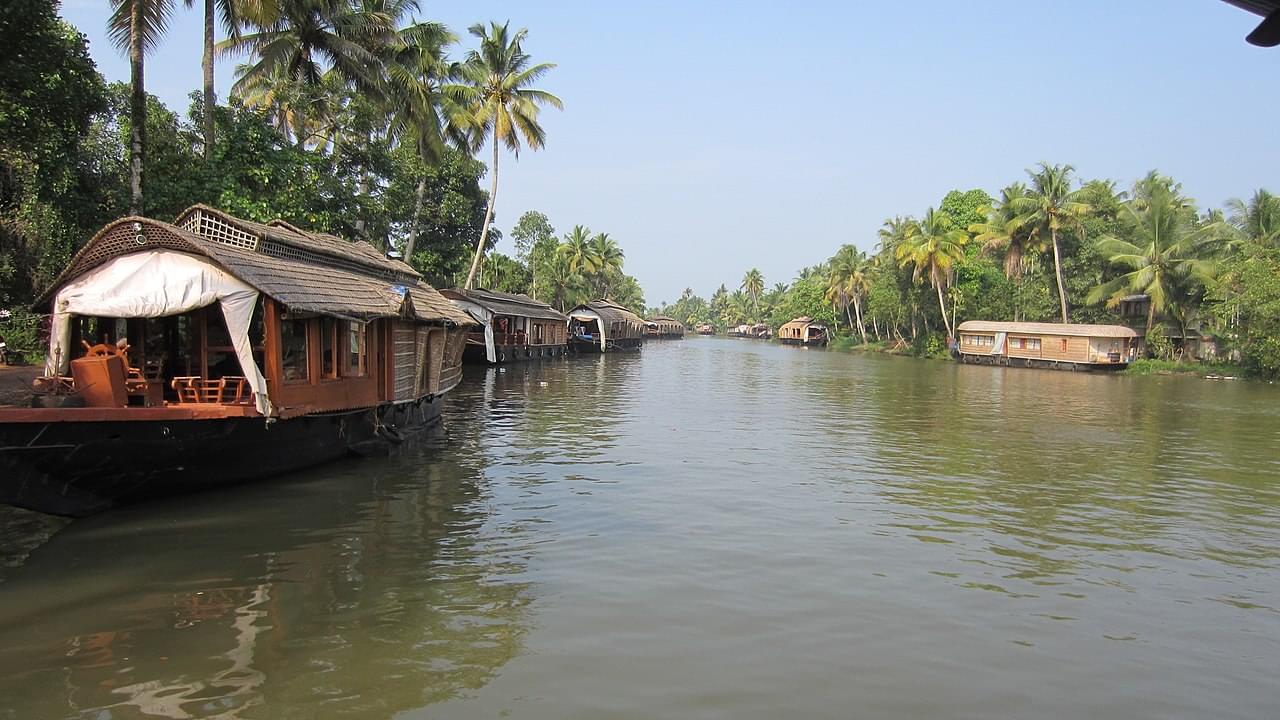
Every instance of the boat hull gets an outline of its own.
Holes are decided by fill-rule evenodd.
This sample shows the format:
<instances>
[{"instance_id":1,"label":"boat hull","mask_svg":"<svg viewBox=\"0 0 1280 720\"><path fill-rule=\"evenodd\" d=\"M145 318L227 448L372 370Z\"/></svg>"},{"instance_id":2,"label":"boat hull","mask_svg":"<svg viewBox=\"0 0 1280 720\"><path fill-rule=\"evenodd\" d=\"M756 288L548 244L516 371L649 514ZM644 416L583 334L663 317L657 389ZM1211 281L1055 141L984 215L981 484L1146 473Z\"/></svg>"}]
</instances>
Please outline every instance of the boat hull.
<instances>
[{"instance_id":1,"label":"boat hull","mask_svg":"<svg viewBox=\"0 0 1280 720\"><path fill-rule=\"evenodd\" d=\"M823 347L827 345L827 340L823 339L819 340L802 340L794 338L779 338L780 344L811 347Z\"/></svg>"},{"instance_id":2,"label":"boat hull","mask_svg":"<svg viewBox=\"0 0 1280 720\"><path fill-rule=\"evenodd\" d=\"M48 514L81 517L101 512L117 505L266 479L349 456L384 452L414 430L425 428L439 420L441 399L435 397L377 407L297 417L270 422L260 417L236 417L215 419L0 422L0 502Z\"/></svg>"},{"instance_id":3,"label":"boat hull","mask_svg":"<svg viewBox=\"0 0 1280 720\"><path fill-rule=\"evenodd\" d=\"M1094 363L1084 363L1065 360L1052 360L1011 357L1000 355L977 355L966 353L959 353L956 358L959 363L966 364L1071 371L1096 372L1117 372L1126 368L1128 363L1122 362Z\"/></svg>"},{"instance_id":4,"label":"boat hull","mask_svg":"<svg viewBox=\"0 0 1280 720\"><path fill-rule=\"evenodd\" d=\"M496 346L495 351L495 362L490 363L487 358L486 348L482 345L474 344L468 344L464 349L463 362L470 364L492 365L565 356L568 352L568 345L538 345L516 346L512 345Z\"/></svg>"}]
</instances>

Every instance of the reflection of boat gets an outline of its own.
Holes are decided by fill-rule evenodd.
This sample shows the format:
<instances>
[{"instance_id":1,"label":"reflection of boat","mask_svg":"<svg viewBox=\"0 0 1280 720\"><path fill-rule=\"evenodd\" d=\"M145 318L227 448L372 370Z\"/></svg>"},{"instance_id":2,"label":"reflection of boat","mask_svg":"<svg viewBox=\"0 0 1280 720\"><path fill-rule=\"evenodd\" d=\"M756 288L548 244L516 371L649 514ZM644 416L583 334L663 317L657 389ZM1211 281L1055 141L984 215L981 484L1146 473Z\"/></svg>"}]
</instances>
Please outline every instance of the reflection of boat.
<instances>
[{"instance_id":1,"label":"reflection of boat","mask_svg":"<svg viewBox=\"0 0 1280 720\"><path fill-rule=\"evenodd\" d=\"M960 340L953 352L961 363L1057 369L1122 369L1136 357L1139 338L1135 331L1125 326L1045 323L966 321L957 328Z\"/></svg>"},{"instance_id":2,"label":"reflection of boat","mask_svg":"<svg viewBox=\"0 0 1280 720\"><path fill-rule=\"evenodd\" d=\"M88 515L121 502L257 479L305 467L400 440L402 431L429 424L439 416L440 397L458 383L466 330L474 322L428 285L407 264L387 258L366 243L350 243L330 235L305 232L279 220L263 226L196 205L171 224L136 216L110 223L86 244L38 304L54 312L45 387L72 389L80 407L0 408L0 502L60 515ZM88 356L71 360L74 349L87 347Z\"/></svg>"},{"instance_id":3,"label":"reflection of boat","mask_svg":"<svg viewBox=\"0 0 1280 720\"><path fill-rule=\"evenodd\" d=\"M650 338L668 339L672 338L677 339L683 338L685 334L685 326L677 320L664 316L660 316L646 320L646 335Z\"/></svg>"},{"instance_id":4,"label":"reflection of boat","mask_svg":"<svg viewBox=\"0 0 1280 720\"><path fill-rule=\"evenodd\" d=\"M485 489L473 471L414 451L362 463L333 465L296 484L267 484L202 497L198 504L179 499L110 513L67 525L17 568L2 568L5 600L0 607L0 693L14 718L111 717L216 718L392 717L480 688L521 651L528 622L529 587L523 579L522 558L487 555ZM521 537L503 534L501 542L519 542Z\"/></svg>"},{"instance_id":5,"label":"reflection of boat","mask_svg":"<svg viewBox=\"0 0 1280 720\"><path fill-rule=\"evenodd\" d=\"M570 318L569 326L571 347L578 352L595 352L600 353L628 349L639 349L643 345L646 326L644 320L621 306L606 300L597 300L573 308L568 314Z\"/></svg>"},{"instance_id":6,"label":"reflection of boat","mask_svg":"<svg viewBox=\"0 0 1280 720\"><path fill-rule=\"evenodd\" d=\"M825 346L828 341L828 332L826 326L815 321L811 317L801 316L781 326L778 332L778 339L782 344L809 346Z\"/></svg>"},{"instance_id":7,"label":"reflection of boat","mask_svg":"<svg viewBox=\"0 0 1280 720\"><path fill-rule=\"evenodd\" d=\"M561 356L567 352L567 327L568 317L548 305L523 294L512 294L479 289L470 290L447 289L440 292L474 318L481 326L470 333L464 358L470 362L497 364L533 358Z\"/></svg>"}]
</instances>

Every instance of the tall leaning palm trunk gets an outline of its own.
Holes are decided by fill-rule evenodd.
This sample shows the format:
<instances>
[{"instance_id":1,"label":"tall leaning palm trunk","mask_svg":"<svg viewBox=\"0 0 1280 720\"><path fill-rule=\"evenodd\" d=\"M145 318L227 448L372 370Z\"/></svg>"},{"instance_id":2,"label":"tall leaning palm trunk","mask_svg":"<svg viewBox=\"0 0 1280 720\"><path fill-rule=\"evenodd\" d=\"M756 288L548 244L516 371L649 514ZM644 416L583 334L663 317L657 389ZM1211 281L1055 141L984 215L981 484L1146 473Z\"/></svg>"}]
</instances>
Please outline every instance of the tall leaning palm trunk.
<instances>
[{"instance_id":1,"label":"tall leaning palm trunk","mask_svg":"<svg viewBox=\"0 0 1280 720\"><path fill-rule=\"evenodd\" d=\"M498 186L498 170L499 150L498 143L495 136L492 149L492 172L491 185L480 237L478 241L465 285L465 289L471 289L485 248L492 221Z\"/></svg>"},{"instance_id":2,"label":"tall leaning palm trunk","mask_svg":"<svg viewBox=\"0 0 1280 720\"><path fill-rule=\"evenodd\" d=\"M204 109L203 126L203 156L207 161L211 156L215 137L214 114L216 99L214 88L215 36L215 4L217 0L205 0L203 8L204 40L202 63L203 97Z\"/></svg>"},{"instance_id":3,"label":"tall leaning palm trunk","mask_svg":"<svg viewBox=\"0 0 1280 720\"><path fill-rule=\"evenodd\" d=\"M143 212L143 168L146 120L147 114L144 78L144 5L140 0L134 0L130 6L129 55L131 84L130 107L130 214L140 216Z\"/></svg>"}]
</instances>

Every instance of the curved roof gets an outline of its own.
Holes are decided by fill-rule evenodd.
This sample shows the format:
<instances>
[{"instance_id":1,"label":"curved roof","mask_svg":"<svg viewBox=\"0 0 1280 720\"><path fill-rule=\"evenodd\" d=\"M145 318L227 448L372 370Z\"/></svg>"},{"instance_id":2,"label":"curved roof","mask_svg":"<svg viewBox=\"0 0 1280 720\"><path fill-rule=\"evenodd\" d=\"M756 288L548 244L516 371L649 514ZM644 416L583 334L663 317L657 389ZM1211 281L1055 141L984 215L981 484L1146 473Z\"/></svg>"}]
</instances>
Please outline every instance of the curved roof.
<instances>
[{"instance_id":1,"label":"curved roof","mask_svg":"<svg viewBox=\"0 0 1280 720\"><path fill-rule=\"evenodd\" d=\"M790 321L782 325L779 329L788 327L801 328L809 326L813 326L825 329L825 325L823 323L817 322L810 316L801 316Z\"/></svg>"},{"instance_id":2,"label":"curved roof","mask_svg":"<svg viewBox=\"0 0 1280 720\"><path fill-rule=\"evenodd\" d=\"M461 325L474 325L474 320L417 277L387 276L375 269L362 270L362 263L324 262L329 255L317 252L303 259L277 256L261 249L261 240L254 246L243 237L210 237L161 221L132 215L107 224L84 246L38 302L38 307L47 307L63 284L115 258L139 251L163 249L206 257L235 277L288 306L291 310L363 320L384 317L410 317L424 321L446 321Z\"/></svg>"},{"instance_id":3,"label":"curved roof","mask_svg":"<svg viewBox=\"0 0 1280 720\"><path fill-rule=\"evenodd\" d=\"M536 300L525 294L515 294L479 289L468 290L451 288L440 291L446 297L470 301L485 308L497 315L516 316L567 322L569 317L557 311L548 304Z\"/></svg>"},{"instance_id":4,"label":"curved roof","mask_svg":"<svg viewBox=\"0 0 1280 720\"><path fill-rule=\"evenodd\" d=\"M574 307L568 314L572 316L579 310L590 310L607 322L626 322L641 327L645 326L645 321L641 318L627 309L617 304L607 300L597 300Z\"/></svg>"},{"instance_id":5,"label":"curved roof","mask_svg":"<svg viewBox=\"0 0 1280 720\"><path fill-rule=\"evenodd\" d=\"M1065 324L1055 323L1006 322L972 320L961 323L957 328L959 332L998 332L1045 335L1089 337L1127 338L1137 337L1138 333L1128 327L1116 325Z\"/></svg>"}]
</instances>

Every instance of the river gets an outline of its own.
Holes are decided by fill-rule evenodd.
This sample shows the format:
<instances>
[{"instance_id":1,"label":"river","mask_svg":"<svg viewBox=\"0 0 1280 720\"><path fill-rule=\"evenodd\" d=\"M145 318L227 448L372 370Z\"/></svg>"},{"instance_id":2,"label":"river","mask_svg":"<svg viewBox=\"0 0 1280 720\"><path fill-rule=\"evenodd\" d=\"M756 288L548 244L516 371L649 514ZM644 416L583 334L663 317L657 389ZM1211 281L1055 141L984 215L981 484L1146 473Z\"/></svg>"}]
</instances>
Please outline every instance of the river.
<instances>
[{"instance_id":1,"label":"river","mask_svg":"<svg viewBox=\"0 0 1280 720\"><path fill-rule=\"evenodd\" d=\"M13 514L0 523L0 720L163 718L1009 718L1275 718L1280 714L1280 388L1265 384L994 368L784 347L748 340L692 338L651 344L642 352L473 371L448 399L442 427L392 457L340 463L279 481L129 508L64 525Z\"/></svg>"}]
</instances>

